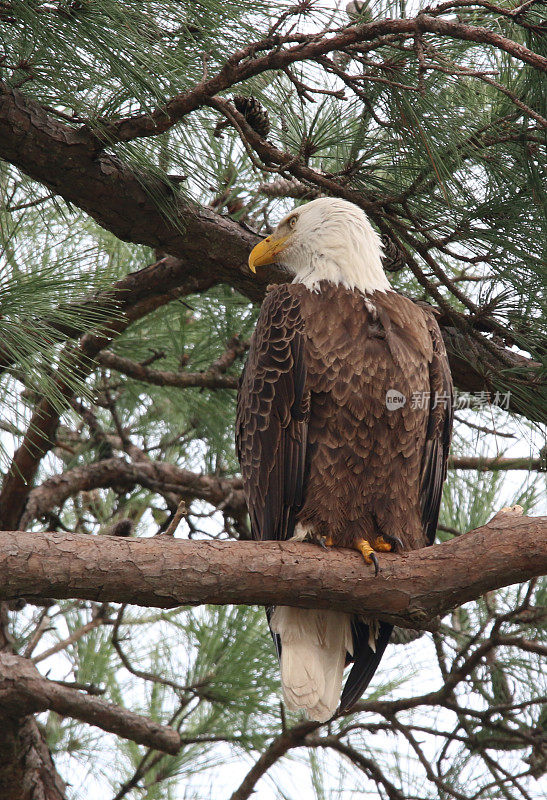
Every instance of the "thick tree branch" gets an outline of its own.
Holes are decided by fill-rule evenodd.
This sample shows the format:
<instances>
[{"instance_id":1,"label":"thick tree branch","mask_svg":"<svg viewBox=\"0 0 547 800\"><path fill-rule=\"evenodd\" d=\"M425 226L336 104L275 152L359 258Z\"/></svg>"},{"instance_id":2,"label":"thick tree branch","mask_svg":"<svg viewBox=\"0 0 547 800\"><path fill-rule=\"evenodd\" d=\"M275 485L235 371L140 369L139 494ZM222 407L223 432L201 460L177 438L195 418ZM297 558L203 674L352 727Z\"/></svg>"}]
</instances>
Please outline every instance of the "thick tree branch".
<instances>
[{"instance_id":1,"label":"thick tree branch","mask_svg":"<svg viewBox=\"0 0 547 800\"><path fill-rule=\"evenodd\" d=\"M30 661L14 654L0 653L0 707L7 716L16 718L51 709L61 715L72 717L141 744L173 754L178 752L181 743L179 733L172 728L158 724L153 720L116 705L48 680L42 676Z\"/></svg>"},{"instance_id":2,"label":"thick tree branch","mask_svg":"<svg viewBox=\"0 0 547 800\"><path fill-rule=\"evenodd\" d=\"M357 553L334 549L326 553L313 545L294 543L216 542L146 539L131 540L60 533L37 534L18 531L0 533L0 599L53 597L98 600L168 608L183 604L285 604L306 607L324 607L374 615L405 627L425 627L437 615L499 587L527 580L547 571L547 517L529 518L508 511L496 515L487 525L443 544L401 555L381 554L381 571L377 578Z\"/></svg>"},{"instance_id":3,"label":"thick tree branch","mask_svg":"<svg viewBox=\"0 0 547 800\"><path fill-rule=\"evenodd\" d=\"M183 201L170 186L144 171L137 171L114 156L103 154L96 157L86 138L72 128L49 115L37 102L15 90L10 90L0 83L0 156L86 212L105 228L123 240L158 248L182 259L193 276L211 277L211 283L241 270L248 274L248 287L253 288L251 274L246 265L248 253L258 238L240 225L214 212ZM157 282L163 293L170 286ZM160 210L162 204L171 209L168 214Z\"/></svg>"},{"instance_id":4,"label":"thick tree branch","mask_svg":"<svg viewBox=\"0 0 547 800\"><path fill-rule=\"evenodd\" d=\"M2 715L2 725L0 725L0 752L2 756L0 763L0 797L5 800L66 800L66 787L57 772L50 753L34 718L29 716L21 720Z\"/></svg>"}]
</instances>

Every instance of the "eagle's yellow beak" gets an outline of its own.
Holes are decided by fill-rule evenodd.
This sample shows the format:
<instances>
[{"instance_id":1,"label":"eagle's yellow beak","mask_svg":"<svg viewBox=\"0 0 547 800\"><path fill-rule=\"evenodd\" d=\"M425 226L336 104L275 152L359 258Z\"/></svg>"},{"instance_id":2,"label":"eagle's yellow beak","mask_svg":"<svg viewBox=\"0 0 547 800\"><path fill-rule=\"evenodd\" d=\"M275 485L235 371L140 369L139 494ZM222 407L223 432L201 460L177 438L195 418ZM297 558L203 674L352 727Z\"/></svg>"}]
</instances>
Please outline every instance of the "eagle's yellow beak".
<instances>
[{"instance_id":1,"label":"eagle's yellow beak","mask_svg":"<svg viewBox=\"0 0 547 800\"><path fill-rule=\"evenodd\" d=\"M273 238L273 235L268 236L267 238L261 241L254 247L249 256L249 267L252 272L256 274L256 267L264 266L274 263L277 255L285 249L286 243L289 238L290 234L284 236Z\"/></svg>"}]
</instances>

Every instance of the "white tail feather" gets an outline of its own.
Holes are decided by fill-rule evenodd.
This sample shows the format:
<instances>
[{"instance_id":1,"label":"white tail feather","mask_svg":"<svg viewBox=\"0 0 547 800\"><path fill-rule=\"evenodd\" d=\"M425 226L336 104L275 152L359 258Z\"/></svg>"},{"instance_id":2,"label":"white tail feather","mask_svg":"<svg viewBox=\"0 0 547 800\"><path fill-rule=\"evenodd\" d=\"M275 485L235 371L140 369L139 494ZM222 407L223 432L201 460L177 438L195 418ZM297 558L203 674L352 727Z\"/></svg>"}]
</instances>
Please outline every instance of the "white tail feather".
<instances>
[{"instance_id":1,"label":"white tail feather","mask_svg":"<svg viewBox=\"0 0 547 800\"><path fill-rule=\"evenodd\" d=\"M339 703L346 652L352 653L351 616L338 611L301 609L281 606L275 608L270 622L272 631L280 635L282 651L281 658L281 676L284 696L288 707L292 709L303 709L311 720L326 722L334 713Z\"/></svg>"}]
</instances>

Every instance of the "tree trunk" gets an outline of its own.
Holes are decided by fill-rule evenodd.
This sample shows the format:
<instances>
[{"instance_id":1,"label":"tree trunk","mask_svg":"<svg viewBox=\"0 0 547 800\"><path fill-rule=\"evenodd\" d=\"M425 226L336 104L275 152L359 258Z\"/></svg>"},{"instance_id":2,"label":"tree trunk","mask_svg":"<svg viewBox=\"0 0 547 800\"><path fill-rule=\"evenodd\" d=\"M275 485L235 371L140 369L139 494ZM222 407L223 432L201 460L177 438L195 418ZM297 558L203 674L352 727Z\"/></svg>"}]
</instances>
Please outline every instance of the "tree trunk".
<instances>
[{"instance_id":1,"label":"tree trunk","mask_svg":"<svg viewBox=\"0 0 547 800\"><path fill-rule=\"evenodd\" d=\"M0 722L0 797L4 800L65 800L65 785L57 773L49 751L43 739L37 724L32 716L18 718L2 715Z\"/></svg>"}]
</instances>

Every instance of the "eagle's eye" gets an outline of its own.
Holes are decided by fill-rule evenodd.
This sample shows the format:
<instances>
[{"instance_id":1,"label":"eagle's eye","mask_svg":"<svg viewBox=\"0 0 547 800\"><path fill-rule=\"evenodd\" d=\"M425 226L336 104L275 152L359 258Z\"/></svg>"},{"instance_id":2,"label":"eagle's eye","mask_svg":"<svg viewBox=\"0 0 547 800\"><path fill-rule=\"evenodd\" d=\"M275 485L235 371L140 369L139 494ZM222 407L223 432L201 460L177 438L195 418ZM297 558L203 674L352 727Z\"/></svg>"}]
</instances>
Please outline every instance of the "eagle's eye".
<instances>
[{"instance_id":1,"label":"eagle's eye","mask_svg":"<svg viewBox=\"0 0 547 800\"><path fill-rule=\"evenodd\" d=\"M296 226L297 220L297 215L290 217L288 221L287 222L288 226L292 229Z\"/></svg>"}]
</instances>

